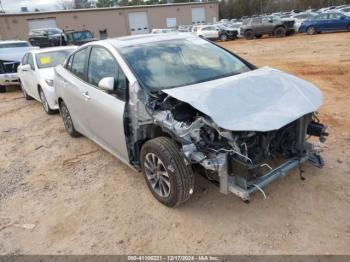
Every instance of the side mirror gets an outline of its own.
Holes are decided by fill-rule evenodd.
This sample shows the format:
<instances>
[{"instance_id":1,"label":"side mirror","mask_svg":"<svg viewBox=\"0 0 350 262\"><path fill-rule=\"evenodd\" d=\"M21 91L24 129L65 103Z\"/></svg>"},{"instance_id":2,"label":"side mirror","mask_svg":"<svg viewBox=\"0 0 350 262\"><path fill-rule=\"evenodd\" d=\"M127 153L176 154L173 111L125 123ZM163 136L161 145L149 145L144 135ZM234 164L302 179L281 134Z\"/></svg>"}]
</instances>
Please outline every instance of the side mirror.
<instances>
[{"instance_id":1,"label":"side mirror","mask_svg":"<svg viewBox=\"0 0 350 262\"><path fill-rule=\"evenodd\" d=\"M99 81L98 86L101 89L109 92L114 91L114 84L115 80L114 77L107 77L103 78Z\"/></svg>"},{"instance_id":2,"label":"side mirror","mask_svg":"<svg viewBox=\"0 0 350 262\"><path fill-rule=\"evenodd\" d=\"M30 71L31 70L31 66L28 64L24 65L22 65L21 68L22 71Z\"/></svg>"}]
</instances>

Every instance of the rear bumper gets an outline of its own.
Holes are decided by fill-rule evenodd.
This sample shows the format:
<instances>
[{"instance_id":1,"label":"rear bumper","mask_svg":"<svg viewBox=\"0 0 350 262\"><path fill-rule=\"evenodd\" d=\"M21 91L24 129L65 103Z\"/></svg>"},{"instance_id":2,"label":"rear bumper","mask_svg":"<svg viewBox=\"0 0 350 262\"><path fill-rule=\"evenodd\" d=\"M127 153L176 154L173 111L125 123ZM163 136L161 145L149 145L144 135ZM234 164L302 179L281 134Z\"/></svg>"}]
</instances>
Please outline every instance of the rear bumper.
<instances>
[{"instance_id":1,"label":"rear bumper","mask_svg":"<svg viewBox=\"0 0 350 262\"><path fill-rule=\"evenodd\" d=\"M19 78L17 73L7 73L3 74L0 74L0 85L6 86L15 85L19 85Z\"/></svg>"}]
</instances>

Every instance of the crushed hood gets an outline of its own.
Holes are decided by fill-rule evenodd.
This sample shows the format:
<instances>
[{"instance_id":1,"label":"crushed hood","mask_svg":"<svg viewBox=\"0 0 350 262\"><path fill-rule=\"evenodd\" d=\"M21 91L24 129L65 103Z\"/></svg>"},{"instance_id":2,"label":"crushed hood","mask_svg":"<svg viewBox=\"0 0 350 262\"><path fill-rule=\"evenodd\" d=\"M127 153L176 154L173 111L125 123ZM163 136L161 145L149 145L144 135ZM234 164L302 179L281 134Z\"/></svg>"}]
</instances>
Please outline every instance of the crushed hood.
<instances>
[{"instance_id":1,"label":"crushed hood","mask_svg":"<svg viewBox=\"0 0 350 262\"><path fill-rule=\"evenodd\" d=\"M322 95L319 89L311 83L273 68L266 67L233 76L207 82L186 86L164 90L165 93L179 100L189 104L201 112L207 115L219 126L225 129L235 131L272 131L280 128L308 113L316 111L322 104Z\"/></svg>"}]
</instances>

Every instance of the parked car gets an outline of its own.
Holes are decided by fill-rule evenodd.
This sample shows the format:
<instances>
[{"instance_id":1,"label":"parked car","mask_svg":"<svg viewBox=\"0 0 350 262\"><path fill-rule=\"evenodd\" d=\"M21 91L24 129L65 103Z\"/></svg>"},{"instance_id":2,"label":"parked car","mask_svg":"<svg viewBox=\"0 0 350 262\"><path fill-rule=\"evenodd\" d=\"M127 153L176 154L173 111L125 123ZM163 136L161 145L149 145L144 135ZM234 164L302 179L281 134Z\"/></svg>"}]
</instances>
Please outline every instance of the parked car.
<instances>
[{"instance_id":1,"label":"parked car","mask_svg":"<svg viewBox=\"0 0 350 262\"><path fill-rule=\"evenodd\" d=\"M241 28L241 33L247 40L251 40L255 38L260 38L264 35L272 35L276 37L283 37L287 35L293 34L295 32L294 27L294 20L282 20L278 17L274 16L266 16L264 17L257 17L246 19L243 22Z\"/></svg>"},{"instance_id":2,"label":"parked car","mask_svg":"<svg viewBox=\"0 0 350 262\"><path fill-rule=\"evenodd\" d=\"M54 73L54 67L64 62L67 56L77 48L72 46L68 46L66 47L54 47L31 51L25 54L18 68L18 72L21 86L24 97L28 100L33 98L38 101L41 102L46 113L51 114L55 112L58 108L55 98L55 93L53 85Z\"/></svg>"},{"instance_id":3,"label":"parked car","mask_svg":"<svg viewBox=\"0 0 350 262\"><path fill-rule=\"evenodd\" d=\"M73 138L82 134L89 138L133 168L143 172L147 184L154 197L166 206L176 206L188 200L194 191L194 171L202 174L219 185L220 192L227 194L231 192L248 202L251 193L261 190L265 186L307 160L320 167L324 164L321 157L314 149L310 141L305 138L313 135L324 142L326 134L324 125L319 122L315 112L322 105L322 93L313 84L281 71L266 67L258 68L231 52L208 41L188 34L174 34L151 34L140 36L131 36L89 43L81 47L69 56L65 63L56 67L54 83L59 107L65 128Z\"/></svg>"},{"instance_id":4,"label":"parked car","mask_svg":"<svg viewBox=\"0 0 350 262\"><path fill-rule=\"evenodd\" d=\"M324 13L316 16L311 19L305 20L302 24L299 29L299 32L304 33L306 33L310 35L323 32L336 31L343 31L347 30L350 31L350 17L338 12L334 12L330 13Z\"/></svg>"},{"instance_id":5,"label":"parked car","mask_svg":"<svg viewBox=\"0 0 350 262\"><path fill-rule=\"evenodd\" d=\"M65 44L70 45L74 45L79 46L89 42L95 41L97 40L94 36L92 32L88 30L77 31L73 30L65 30L64 33L65 40ZM54 45L58 45L60 44L56 44ZM58 43L57 40L56 43Z\"/></svg>"},{"instance_id":6,"label":"parked car","mask_svg":"<svg viewBox=\"0 0 350 262\"><path fill-rule=\"evenodd\" d=\"M43 28L39 29L34 29L29 32L29 36L28 41L34 46L44 47L48 47L60 45L64 45L65 43L65 38L62 30L58 28Z\"/></svg>"},{"instance_id":7,"label":"parked car","mask_svg":"<svg viewBox=\"0 0 350 262\"><path fill-rule=\"evenodd\" d=\"M0 93L6 92L6 86L19 85L19 80L17 72L17 68L24 54L29 51L36 48L32 47L29 42L25 41L13 40L8 41L0 41Z\"/></svg>"},{"instance_id":8,"label":"parked car","mask_svg":"<svg viewBox=\"0 0 350 262\"><path fill-rule=\"evenodd\" d=\"M208 39L218 39L219 37L219 29L217 26L213 25L197 25L199 26L194 26L193 25L192 30L197 36L202 37Z\"/></svg>"}]
</instances>

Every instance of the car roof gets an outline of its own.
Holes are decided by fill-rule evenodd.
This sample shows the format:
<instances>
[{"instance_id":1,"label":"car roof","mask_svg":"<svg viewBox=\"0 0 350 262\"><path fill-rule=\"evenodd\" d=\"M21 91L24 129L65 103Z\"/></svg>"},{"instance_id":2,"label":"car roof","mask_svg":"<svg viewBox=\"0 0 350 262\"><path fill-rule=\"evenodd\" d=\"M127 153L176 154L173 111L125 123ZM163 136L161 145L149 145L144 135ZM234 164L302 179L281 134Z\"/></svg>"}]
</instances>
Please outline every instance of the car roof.
<instances>
[{"instance_id":1,"label":"car roof","mask_svg":"<svg viewBox=\"0 0 350 262\"><path fill-rule=\"evenodd\" d=\"M101 41L106 42L112 45L117 48L122 47L131 46L139 44L149 43L156 42L171 40L182 39L186 39L193 38L191 39L199 38L190 33L174 32L175 33L161 34L145 34L139 35L127 36L116 38L105 40L101 40ZM100 42L100 41L96 41L98 42L91 43L94 44Z\"/></svg>"},{"instance_id":2,"label":"car roof","mask_svg":"<svg viewBox=\"0 0 350 262\"><path fill-rule=\"evenodd\" d=\"M66 50L73 49L73 50L77 49L77 46L73 46L74 45L70 46L66 46L52 47L37 49L29 51L34 54L37 54L49 52L53 52L62 50Z\"/></svg>"}]
</instances>

